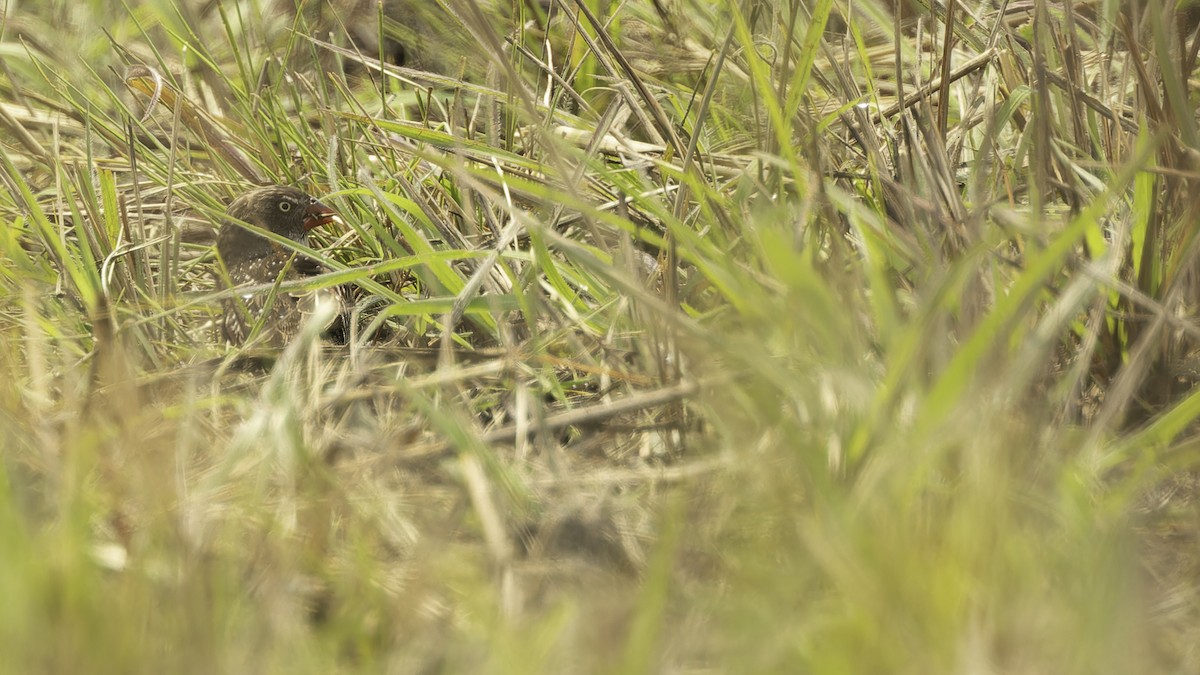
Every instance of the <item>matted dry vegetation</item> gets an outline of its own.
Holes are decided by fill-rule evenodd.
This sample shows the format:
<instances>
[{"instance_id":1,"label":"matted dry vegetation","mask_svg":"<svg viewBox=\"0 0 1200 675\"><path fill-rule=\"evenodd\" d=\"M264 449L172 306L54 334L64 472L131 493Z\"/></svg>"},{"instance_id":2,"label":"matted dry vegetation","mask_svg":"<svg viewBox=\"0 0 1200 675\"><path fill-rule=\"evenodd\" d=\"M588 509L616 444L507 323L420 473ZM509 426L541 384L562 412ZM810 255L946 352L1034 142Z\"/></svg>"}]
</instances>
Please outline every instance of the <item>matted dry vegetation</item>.
<instances>
[{"instance_id":1,"label":"matted dry vegetation","mask_svg":"<svg viewBox=\"0 0 1200 675\"><path fill-rule=\"evenodd\" d=\"M1200 589L1195 467L1198 205L1195 11L1160 0L1137 2L561 1L258 1L6 2L0 38L0 586L0 667L7 672L399 672L1189 672L1200 668ZM224 204L252 183L297 184L342 214L306 251L332 269L305 287L352 286L356 327L348 345L325 344L316 325L279 353L225 346L212 325L222 298L211 244Z\"/></svg>"}]
</instances>

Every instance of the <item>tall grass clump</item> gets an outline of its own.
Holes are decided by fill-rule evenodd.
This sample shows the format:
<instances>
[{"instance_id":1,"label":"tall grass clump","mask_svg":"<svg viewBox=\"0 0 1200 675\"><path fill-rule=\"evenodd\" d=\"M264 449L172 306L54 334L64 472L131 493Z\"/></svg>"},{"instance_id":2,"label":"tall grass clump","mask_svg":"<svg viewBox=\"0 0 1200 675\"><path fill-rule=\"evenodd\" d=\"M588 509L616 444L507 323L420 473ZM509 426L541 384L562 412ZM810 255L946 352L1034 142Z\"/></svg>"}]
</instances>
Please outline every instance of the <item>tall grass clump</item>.
<instances>
[{"instance_id":1,"label":"tall grass clump","mask_svg":"<svg viewBox=\"0 0 1200 675\"><path fill-rule=\"evenodd\" d=\"M1160 1L983 2L485 2L128 2L8 3L0 27L0 598L0 666L11 672L1189 672L1197 667L1196 445L1197 133L1191 90L1200 13ZM227 298L213 247L225 203L260 183L296 184L337 209L341 221L296 248L329 268L303 288L349 287L352 329L345 344L329 344L314 323L283 350L224 345L214 325Z\"/></svg>"}]
</instances>

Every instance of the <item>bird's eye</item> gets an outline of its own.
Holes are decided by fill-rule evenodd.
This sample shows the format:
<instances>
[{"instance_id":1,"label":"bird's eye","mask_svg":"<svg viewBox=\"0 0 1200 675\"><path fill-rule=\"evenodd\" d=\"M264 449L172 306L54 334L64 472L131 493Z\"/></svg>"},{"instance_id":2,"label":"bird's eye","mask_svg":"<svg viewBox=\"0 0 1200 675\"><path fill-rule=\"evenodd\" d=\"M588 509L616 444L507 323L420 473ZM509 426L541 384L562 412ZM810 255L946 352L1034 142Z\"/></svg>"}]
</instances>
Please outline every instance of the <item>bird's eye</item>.
<instances>
[{"instance_id":1,"label":"bird's eye","mask_svg":"<svg viewBox=\"0 0 1200 675\"><path fill-rule=\"evenodd\" d=\"M290 211L292 207L292 203L288 201L281 201L278 205L279 210L282 212L286 212Z\"/></svg>"}]
</instances>

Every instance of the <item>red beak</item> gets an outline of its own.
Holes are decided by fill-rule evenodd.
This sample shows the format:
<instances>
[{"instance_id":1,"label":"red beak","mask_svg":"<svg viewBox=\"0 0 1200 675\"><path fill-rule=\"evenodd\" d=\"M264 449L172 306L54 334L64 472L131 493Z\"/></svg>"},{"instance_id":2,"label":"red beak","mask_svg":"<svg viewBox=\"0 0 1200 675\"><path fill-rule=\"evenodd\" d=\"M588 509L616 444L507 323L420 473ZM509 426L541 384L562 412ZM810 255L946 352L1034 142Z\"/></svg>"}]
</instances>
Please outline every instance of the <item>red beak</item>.
<instances>
[{"instance_id":1,"label":"red beak","mask_svg":"<svg viewBox=\"0 0 1200 675\"><path fill-rule=\"evenodd\" d=\"M322 203L314 200L307 207L304 212L303 225L305 231L307 231L333 222L337 216L336 212Z\"/></svg>"}]
</instances>

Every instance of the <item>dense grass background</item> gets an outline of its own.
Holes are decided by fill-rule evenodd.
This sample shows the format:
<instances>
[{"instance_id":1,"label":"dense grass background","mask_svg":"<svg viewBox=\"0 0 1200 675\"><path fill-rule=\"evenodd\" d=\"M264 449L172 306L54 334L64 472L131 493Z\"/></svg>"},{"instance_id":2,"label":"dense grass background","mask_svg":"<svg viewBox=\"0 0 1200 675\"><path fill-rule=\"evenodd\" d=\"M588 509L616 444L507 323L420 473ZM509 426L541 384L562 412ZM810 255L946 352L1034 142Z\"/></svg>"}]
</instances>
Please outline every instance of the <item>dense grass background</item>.
<instances>
[{"instance_id":1,"label":"dense grass background","mask_svg":"<svg viewBox=\"0 0 1200 675\"><path fill-rule=\"evenodd\" d=\"M1195 477L1197 242L1196 12L1161 0L997 3L647 1L331 3L7 1L0 30L0 449L0 667L5 672L815 672L1190 672L1200 668L1200 577ZM242 353L221 343L210 323L221 300L211 245L224 203L257 181L300 185L338 208L344 222L317 235L313 251L334 271L309 285L354 285L360 331L349 346L322 345L314 329L281 353Z\"/></svg>"}]
</instances>

